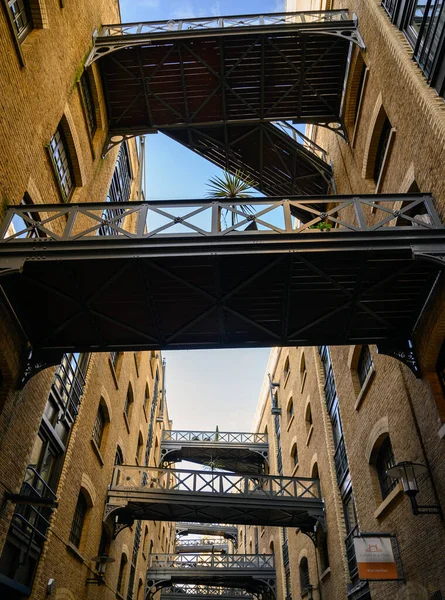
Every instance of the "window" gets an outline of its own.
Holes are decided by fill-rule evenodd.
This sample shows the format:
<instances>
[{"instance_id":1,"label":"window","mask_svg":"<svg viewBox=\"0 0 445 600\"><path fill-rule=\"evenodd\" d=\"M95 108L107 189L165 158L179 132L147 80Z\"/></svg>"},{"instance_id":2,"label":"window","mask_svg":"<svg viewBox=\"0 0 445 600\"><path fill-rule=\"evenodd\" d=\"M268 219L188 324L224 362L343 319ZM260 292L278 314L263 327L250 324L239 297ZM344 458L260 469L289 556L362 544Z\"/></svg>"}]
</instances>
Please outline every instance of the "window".
<instances>
[{"instance_id":1,"label":"window","mask_svg":"<svg viewBox=\"0 0 445 600\"><path fill-rule=\"evenodd\" d=\"M291 397L288 403L287 408L287 414L288 422L290 421L294 414L294 406L292 397Z\"/></svg>"},{"instance_id":2,"label":"window","mask_svg":"<svg viewBox=\"0 0 445 600\"><path fill-rule=\"evenodd\" d=\"M306 368L305 356L304 352L302 352L300 360L300 391L303 391L304 386L306 378L306 373L307 375Z\"/></svg>"},{"instance_id":3,"label":"window","mask_svg":"<svg viewBox=\"0 0 445 600\"><path fill-rule=\"evenodd\" d=\"M370 348L366 345L362 347L359 357L357 365L357 372L360 384L362 388L373 366L373 363L369 349Z\"/></svg>"},{"instance_id":4,"label":"window","mask_svg":"<svg viewBox=\"0 0 445 600\"><path fill-rule=\"evenodd\" d=\"M147 413L150 396L149 388L148 383L146 383L144 397L144 402L143 407Z\"/></svg>"},{"instance_id":5,"label":"window","mask_svg":"<svg viewBox=\"0 0 445 600\"><path fill-rule=\"evenodd\" d=\"M90 136L93 137L95 132L97 128L97 124L96 113L92 91L91 84L88 72L85 70L82 75L79 82L80 86L83 103L85 114L86 119Z\"/></svg>"},{"instance_id":6,"label":"window","mask_svg":"<svg viewBox=\"0 0 445 600\"><path fill-rule=\"evenodd\" d=\"M122 596L124 595L125 581L126 577L126 573L128 560L125 554L122 554L121 559L118 578L117 587L117 592Z\"/></svg>"},{"instance_id":7,"label":"window","mask_svg":"<svg viewBox=\"0 0 445 600\"><path fill-rule=\"evenodd\" d=\"M16 238L30 238L45 237L45 234L32 224L35 221L39 222L41 219L39 213L33 210L28 212L23 212L14 214L7 231L7 236L11 236L15 235ZM29 195L25 192L20 204L22 206L32 206L33 203Z\"/></svg>"},{"instance_id":8,"label":"window","mask_svg":"<svg viewBox=\"0 0 445 600\"><path fill-rule=\"evenodd\" d=\"M106 416L104 408L101 401L99 405L94 425L93 430L92 437L98 449L100 449L103 437L106 421Z\"/></svg>"},{"instance_id":9,"label":"window","mask_svg":"<svg viewBox=\"0 0 445 600\"><path fill-rule=\"evenodd\" d=\"M106 201L113 204L117 203L128 202L130 198L132 176L131 172L129 156L126 144L124 142L120 147L115 167L107 196ZM102 215L102 218L110 222L110 224L102 225L99 229L99 235L116 235L119 233L112 225L119 227L122 223L124 210L118 208L110 209L105 210Z\"/></svg>"},{"instance_id":10,"label":"window","mask_svg":"<svg viewBox=\"0 0 445 600\"><path fill-rule=\"evenodd\" d=\"M85 498L82 492L80 492L76 506L71 528L69 539L75 546L79 548L86 514L87 510L87 503Z\"/></svg>"},{"instance_id":11,"label":"window","mask_svg":"<svg viewBox=\"0 0 445 600\"><path fill-rule=\"evenodd\" d=\"M285 361L283 372L285 380L286 381L290 373L290 364L289 357L287 357Z\"/></svg>"},{"instance_id":12,"label":"window","mask_svg":"<svg viewBox=\"0 0 445 600\"><path fill-rule=\"evenodd\" d=\"M328 547L327 542L327 535L322 526L318 526L316 531L317 547L319 556L321 571L322 573L330 566L329 559Z\"/></svg>"},{"instance_id":13,"label":"window","mask_svg":"<svg viewBox=\"0 0 445 600\"><path fill-rule=\"evenodd\" d=\"M388 476L386 472L389 468L395 465L395 461L392 447L389 436L386 436L381 444L376 460L376 467L381 490L382 495L382 499L385 499L397 484L397 480Z\"/></svg>"},{"instance_id":14,"label":"window","mask_svg":"<svg viewBox=\"0 0 445 600\"><path fill-rule=\"evenodd\" d=\"M132 388L130 383L127 390L127 391L124 409L124 413L127 419L128 423L130 423L134 399Z\"/></svg>"},{"instance_id":15,"label":"window","mask_svg":"<svg viewBox=\"0 0 445 600\"><path fill-rule=\"evenodd\" d=\"M310 584L309 569L307 557L303 557L300 562L299 568L300 578L301 593L304 594Z\"/></svg>"},{"instance_id":16,"label":"window","mask_svg":"<svg viewBox=\"0 0 445 600\"><path fill-rule=\"evenodd\" d=\"M380 135L374 164L373 177L375 184L378 184L381 176L388 147L392 128L391 124L387 116L384 120Z\"/></svg>"},{"instance_id":17,"label":"window","mask_svg":"<svg viewBox=\"0 0 445 600\"><path fill-rule=\"evenodd\" d=\"M123 453L120 447L121 446L117 446L116 451L114 463L115 466L123 465L124 463Z\"/></svg>"},{"instance_id":18,"label":"window","mask_svg":"<svg viewBox=\"0 0 445 600\"><path fill-rule=\"evenodd\" d=\"M72 163L69 154L66 136L60 123L50 142L49 149L62 197L65 202L69 200L73 192L75 186L74 181L74 175Z\"/></svg>"},{"instance_id":19,"label":"window","mask_svg":"<svg viewBox=\"0 0 445 600\"><path fill-rule=\"evenodd\" d=\"M110 352L109 356L110 358L111 363L115 371L117 370L117 367L120 354L119 352Z\"/></svg>"},{"instance_id":20,"label":"window","mask_svg":"<svg viewBox=\"0 0 445 600\"><path fill-rule=\"evenodd\" d=\"M297 445L295 442L292 447L291 453L292 463L295 468L298 464L298 452Z\"/></svg>"},{"instance_id":21,"label":"window","mask_svg":"<svg viewBox=\"0 0 445 600\"><path fill-rule=\"evenodd\" d=\"M140 465L142 464L143 450L143 438L141 432L139 432L137 448L136 455L136 462L139 466Z\"/></svg>"},{"instance_id":22,"label":"window","mask_svg":"<svg viewBox=\"0 0 445 600\"><path fill-rule=\"evenodd\" d=\"M15 32L19 40L23 41L24 39L32 29L32 18L28 0L8 0L8 4Z\"/></svg>"},{"instance_id":23,"label":"window","mask_svg":"<svg viewBox=\"0 0 445 600\"><path fill-rule=\"evenodd\" d=\"M308 402L306 407L305 414L306 433L309 434L310 431L313 424L311 408L310 402Z\"/></svg>"},{"instance_id":24,"label":"window","mask_svg":"<svg viewBox=\"0 0 445 600\"><path fill-rule=\"evenodd\" d=\"M436 367L436 371L441 387L443 396L445 397L445 342L443 342L441 348L437 362Z\"/></svg>"}]
</instances>

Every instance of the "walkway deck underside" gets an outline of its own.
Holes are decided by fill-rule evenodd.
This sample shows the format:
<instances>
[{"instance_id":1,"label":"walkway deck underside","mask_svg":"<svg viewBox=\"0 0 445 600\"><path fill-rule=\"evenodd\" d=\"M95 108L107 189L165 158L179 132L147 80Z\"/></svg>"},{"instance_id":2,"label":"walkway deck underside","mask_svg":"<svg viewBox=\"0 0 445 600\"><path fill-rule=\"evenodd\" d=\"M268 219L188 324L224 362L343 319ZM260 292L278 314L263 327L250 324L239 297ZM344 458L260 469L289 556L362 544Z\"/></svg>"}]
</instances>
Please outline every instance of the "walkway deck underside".
<instances>
[{"instance_id":1,"label":"walkway deck underside","mask_svg":"<svg viewBox=\"0 0 445 600\"><path fill-rule=\"evenodd\" d=\"M183 522L176 525L176 534L179 536L187 536L196 534L206 536L219 536L237 543L238 535L238 528L220 524L194 523Z\"/></svg>"},{"instance_id":2,"label":"walkway deck underside","mask_svg":"<svg viewBox=\"0 0 445 600\"><path fill-rule=\"evenodd\" d=\"M332 168L308 147L298 142L271 123L255 123L253 124L217 125L201 127L195 126L165 130L166 135L220 167L233 173L240 171L249 176L254 187L268 196L285 195L317 195L330 193Z\"/></svg>"},{"instance_id":3,"label":"walkway deck underside","mask_svg":"<svg viewBox=\"0 0 445 600\"><path fill-rule=\"evenodd\" d=\"M165 33L160 40L154 34L119 35L118 27L111 35L99 35L95 41L95 57L98 61L106 100L110 133L159 130L166 127L228 123L292 120L302 123L327 123L341 121L341 104L351 42L356 31L356 23L351 20L324 22L321 18L319 23L277 25L274 30L259 26L253 30L237 28L190 30L179 38L177 32Z\"/></svg>"},{"instance_id":4,"label":"walkway deck underside","mask_svg":"<svg viewBox=\"0 0 445 600\"><path fill-rule=\"evenodd\" d=\"M258 444L256 448L253 444L235 447L235 444L214 443L216 444L183 443L162 441L161 446L161 456L164 463L176 463L183 460L197 464L235 472L246 472L259 473L264 472L268 457L268 446L263 444Z\"/></svg>"},{"instance_id":5,"label":"walkway deck underside","mask_svg":"<svg viewBox=\"0 0 445 600\"><path fill-rule=\"evenodd\" d=\"M370 199L345 197L316 200L285 200L261 199L248 201L252 215L211 201L164 203L124 203L117 214L105 204L26 207L16 207L10 211L0 234L0 266L7 275L2 278L2 287L37 355L57 361L64 352L278 346L349 345L409 338L440 270L440 264L418 259L444 254L445 230L428 196L374 196ZM373 224L365 225L363 210L358 224L346 219L347 209L366 207L376 207ZM209 210L211 225L191 225L192 217L175 217L176 204L195 216ZM29 221L28 231L45 237L26 237L14 231L10 217L20 215ZM166 224L146 231L146 217L151 210L162 214ZM292 216L292 206L311 212L311 220L302 227ZM114 236L96 235L105 223L117 232ZM329 222L337 227L325 232L308 226ZM411 211L387 209L384 203L405 204ZM329 203L332 208L321 214L312 204ZM25 216L39 209L43 223ZM427 205L428 212L415 217L412 212ZM284 209L284 225L280 224L278 211ZM56 223L61 223L62 230L57 232ZM400 218L408 224L399 227Z\"/></svg>"}]
</instances>

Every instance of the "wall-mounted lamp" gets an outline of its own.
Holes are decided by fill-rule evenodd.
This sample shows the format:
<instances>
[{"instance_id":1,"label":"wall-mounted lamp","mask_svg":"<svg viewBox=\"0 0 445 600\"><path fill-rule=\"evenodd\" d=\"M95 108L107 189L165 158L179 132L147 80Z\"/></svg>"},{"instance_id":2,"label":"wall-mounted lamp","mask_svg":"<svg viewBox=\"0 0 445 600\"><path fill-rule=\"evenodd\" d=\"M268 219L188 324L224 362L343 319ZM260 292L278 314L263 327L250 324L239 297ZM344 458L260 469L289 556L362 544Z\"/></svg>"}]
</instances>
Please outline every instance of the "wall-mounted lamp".
<instances>
[{"instance_id":1,"label":"wall-mounted lamp","mask_svg":"<svg viewBox=\"0 0 445 600\"><path fill-rule=\"evenodd\" d=\"M106 555L97 556L92 558L91 560L96 563L96 569L97 571L92 578L87 578L86 583L89 584L95 584L99 586L103 584L107 565L115 561L115 559Z\"/></svg>"},{"instance_id":2,"label":"wall-mounted lamp","mask_svg":"<svg viewBox=\"0 0 445 600\"><path fill-rule=\"evenodd\" d=\"M410 499L412 511L414 515L425 514L441 514L440 506L435 505L418 505L416 499L419 489L417 481L417 477L420 475L429 472L426 466L421 464L408 461L402 461L387 470L386 474L390 477L401 480L404 492Z\"/></svg>"}]
</instances>

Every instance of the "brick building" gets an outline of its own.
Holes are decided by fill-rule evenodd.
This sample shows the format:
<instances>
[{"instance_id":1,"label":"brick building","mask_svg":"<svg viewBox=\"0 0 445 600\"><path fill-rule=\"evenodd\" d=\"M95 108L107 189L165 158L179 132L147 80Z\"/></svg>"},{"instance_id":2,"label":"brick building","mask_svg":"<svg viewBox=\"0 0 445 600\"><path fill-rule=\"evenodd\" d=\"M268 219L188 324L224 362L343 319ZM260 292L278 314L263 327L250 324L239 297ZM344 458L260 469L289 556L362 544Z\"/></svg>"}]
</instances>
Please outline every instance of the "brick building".
<instances>
[{"instance_id":1,"label":"brick building","mask_svg":"<svg viewBox=\"0 0 445 600\"><path fill-rule=\"evenodd\" d=\"M268 431L273 446L271 471L296 476L319 476L326 509L326 534L320 526L313 541L299 530L248 528L242 532L247 546L259 538L259 550L274 549L283 597L391 599L416 597L434 600L445 597L443 550L445 542L445 526L440 514L414 514L400 482L387 476L385 470L396 462L411 461L426 465L426 472L419 477L418 503L443 512L445 500L444 443L444 286L443 277L437 281L434 291L413 333L420 374L416 377L405 363L379 352L373 345L304 347L272 350L266 378L257 408L256 431ZM287 0L288 11L348 8L356 13L366 50L355 49L351 56L349 81L345 93L344 124L346 139L324 127L309 126L311 138L326 150L331 159L337 194L432 192L441 218L445 213L444 140L445 113L443 78L443 3L399 2L306 2ZM405 582L359 582L352 537L363 532L386 532L397 536Z\"/></svg>"},{"instance_id":2,"label":"brick building","mask_svg":"<svg viewBox=\"0 0 445 600\"><path fill-rule=\"evenodd\" d=\"M164 367L161 355L154 352L66 353L60 365L35 374L24 387L21 383L28 345L6 303L0 302L0 483L3 502L0 517L0 596L5 599L54 597L60 600L87 598L144 598L146 565L150 552L169 551L174 525L139 521L119 534L115 541L109 524L103 524L105 498L115 464L126 462L143 466L159 464L160 430L170 427L163 387ZM141 150L134 138L101 157L107 130L103 95L96 69L83 70L93 31L102 23L121 20L117 0L72 3L4 1L0 12L0 73L2 92L0 163L1 217L7 204L33 204L96 201L112 203L140 199ZM97 585L99 563L91 559L105 554L115 561L107 564L103 585ZM12 223L10 234L27 227L26 218ZM108 209L110 223L119 224L119 209ZM111 226L101 226L93 235L112 234ZM48 222L48 230L57 230L60 224Z\"/></svg>"}]
</instances>

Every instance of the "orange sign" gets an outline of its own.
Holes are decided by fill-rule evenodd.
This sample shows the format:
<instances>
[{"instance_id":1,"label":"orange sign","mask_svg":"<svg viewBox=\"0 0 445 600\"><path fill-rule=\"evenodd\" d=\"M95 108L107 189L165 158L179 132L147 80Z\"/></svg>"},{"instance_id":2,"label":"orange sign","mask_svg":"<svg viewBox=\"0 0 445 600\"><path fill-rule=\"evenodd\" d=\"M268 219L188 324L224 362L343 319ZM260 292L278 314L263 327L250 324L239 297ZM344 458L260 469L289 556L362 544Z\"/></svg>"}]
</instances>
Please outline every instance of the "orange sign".
<instances>
[{"instance_id":1,"label":"orange sign","mask_svg":"<svg viewBox=\"0 0 445 600\"><path fill-rule=\"evenodd\" d=\"M365 580L391 580L398 579L397 569L394 557L390 538L368 537L358 537L354 539L354 545L358 568L359 578Z\"/></svg>"}]
</instances>

